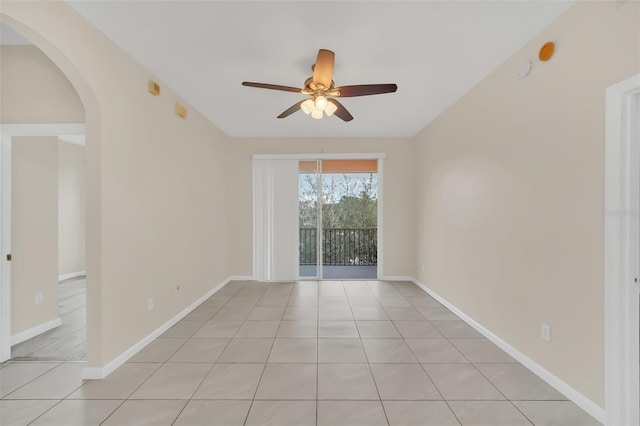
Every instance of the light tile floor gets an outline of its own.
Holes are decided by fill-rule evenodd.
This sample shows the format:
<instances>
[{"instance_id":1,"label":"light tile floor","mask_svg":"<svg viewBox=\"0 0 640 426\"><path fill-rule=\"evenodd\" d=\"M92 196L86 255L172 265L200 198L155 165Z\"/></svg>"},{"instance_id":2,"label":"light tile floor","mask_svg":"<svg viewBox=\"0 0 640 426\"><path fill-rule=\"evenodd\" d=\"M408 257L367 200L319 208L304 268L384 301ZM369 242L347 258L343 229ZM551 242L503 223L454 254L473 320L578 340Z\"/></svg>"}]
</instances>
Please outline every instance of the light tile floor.
<instances>
[{"instance_id":1,"label":"light tile floor","mask_svg":"<svg viewBox=\"0 0 640 426\"><path fill-rule=\"evenodd\" d=\"M350 425L440 425L572 425L579 426L598 425L596 421L411 283L368 281L304 281L292 283L231 282L103 381L82 381L82 363L28 362L11 361L0 365L0 421L2 425L222 425Z\"/></svg>"}]
</instances>

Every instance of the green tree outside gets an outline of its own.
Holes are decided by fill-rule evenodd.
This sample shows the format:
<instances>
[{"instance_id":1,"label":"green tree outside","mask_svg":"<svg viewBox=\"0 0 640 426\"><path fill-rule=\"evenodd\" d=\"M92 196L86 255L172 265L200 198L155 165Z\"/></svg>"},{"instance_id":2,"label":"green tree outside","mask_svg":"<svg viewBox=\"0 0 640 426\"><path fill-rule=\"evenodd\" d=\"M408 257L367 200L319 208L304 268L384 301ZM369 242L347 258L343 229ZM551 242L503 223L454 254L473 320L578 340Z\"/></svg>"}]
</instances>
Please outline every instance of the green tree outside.
<instances>
[{"instance_id":1,"label":"green tree outside","mask_svg":"<svg viewBox=\"0 0 640 426\"><path fill-rule=\"evenodd\" d=\"M377 173L342 173L322 174L322 183L318 174L312 173L299 174L299 225L302 230L300 243L301 263L314 264L316 257L317 238L316 234L318 209L318 185L321 184L323 239L323 264L377 264Z\"/></svg>"}]
</instances>

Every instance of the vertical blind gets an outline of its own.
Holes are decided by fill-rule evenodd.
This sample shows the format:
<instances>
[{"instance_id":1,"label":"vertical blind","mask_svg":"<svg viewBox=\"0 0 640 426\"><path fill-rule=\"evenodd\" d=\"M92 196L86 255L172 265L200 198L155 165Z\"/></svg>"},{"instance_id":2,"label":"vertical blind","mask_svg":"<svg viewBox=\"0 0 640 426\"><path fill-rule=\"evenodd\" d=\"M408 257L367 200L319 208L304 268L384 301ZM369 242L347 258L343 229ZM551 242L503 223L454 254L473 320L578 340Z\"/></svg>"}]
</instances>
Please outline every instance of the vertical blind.
<instances>
[{"instance_id":1,"label":"vertical blind","mask_svg":"<svg viewBox=\"0 0 640 426\"><path fill-rule=\"evenodd\" d=\"M253 159L253 248L254 276L257 281L291 281L297 279L298 273L298 161L285 159Z\"/></svg>"}]
</instances>

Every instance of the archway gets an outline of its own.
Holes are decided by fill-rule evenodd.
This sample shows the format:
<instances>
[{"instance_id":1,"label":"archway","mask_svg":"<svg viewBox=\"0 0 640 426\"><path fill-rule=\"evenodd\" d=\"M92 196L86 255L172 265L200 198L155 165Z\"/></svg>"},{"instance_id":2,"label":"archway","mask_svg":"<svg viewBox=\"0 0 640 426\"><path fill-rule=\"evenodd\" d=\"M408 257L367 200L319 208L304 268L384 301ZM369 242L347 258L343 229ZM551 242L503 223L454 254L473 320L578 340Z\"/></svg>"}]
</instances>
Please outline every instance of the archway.
<instances>
[{"instance_id":1,"label":"archway","mask_svg":"<svg viewBox=\"0 0 640 426\"><path fill-rule=\"evenodd\" d=\"M0 22L13 30L31 42L38 48L58 67L71 83L78 94L85 109L86 162L87 166L86 193L86 270L90 285L87 290L87 356L86 371L91 371L92 367L102 367L101 340L101 283L100 252L101 230L100 199L101 194L100 173L100 108L94 91L66 54L55 45L55 38L47 37L45 27L40 31L38 22L26 23L7 13L5 4L0 15ZM3 276L0 295L0 316L3 320L0 332L0 360L8 359L10 355L10 324L5 320L10 310L10 292L4 278L8 270L6 257L3 249L0 271ZM9 225L2 217L2 228Z\"/></svg>"}]
</instances>

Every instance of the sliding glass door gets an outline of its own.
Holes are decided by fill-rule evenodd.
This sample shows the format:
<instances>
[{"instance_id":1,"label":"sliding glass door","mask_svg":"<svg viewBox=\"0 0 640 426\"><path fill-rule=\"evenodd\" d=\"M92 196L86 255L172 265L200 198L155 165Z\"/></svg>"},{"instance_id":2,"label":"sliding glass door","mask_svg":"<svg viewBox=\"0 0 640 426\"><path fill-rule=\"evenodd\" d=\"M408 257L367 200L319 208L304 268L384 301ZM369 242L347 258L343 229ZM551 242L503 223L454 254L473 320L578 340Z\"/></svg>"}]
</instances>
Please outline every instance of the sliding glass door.
<instances>
[{"instance_id":1,"label":"sliding glass door","mask_svg":"<svg viewBox=\"0 0 640 426\"><path fill-rule=\"evenodd\" d=\"M299 169L299 223L300 277L326 279L375 279L377 275L377 241L378 185L377 160L322 160L320 161L301 161Z\"/></svg>"}]
</instances>

